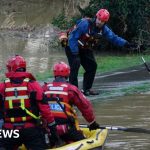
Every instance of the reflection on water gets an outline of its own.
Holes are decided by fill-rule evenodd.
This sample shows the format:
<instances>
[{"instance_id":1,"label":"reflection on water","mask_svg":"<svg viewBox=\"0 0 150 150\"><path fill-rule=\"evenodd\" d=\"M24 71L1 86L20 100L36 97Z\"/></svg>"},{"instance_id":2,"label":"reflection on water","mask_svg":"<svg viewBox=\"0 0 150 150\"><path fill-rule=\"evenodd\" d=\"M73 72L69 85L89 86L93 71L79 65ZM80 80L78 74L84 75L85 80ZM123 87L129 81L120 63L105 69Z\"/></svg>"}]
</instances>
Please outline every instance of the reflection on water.
<instances>
[{"instance_id":1,"label":"reflection on water","mask_svg":"<svg viewBox=\"0 0 150 150\"><path fill-rule=\"evenodd\" d=\"M32 32L26 33L19 31L20 32L16 31L8 32L7 35L4 31L0 33L0 46L1 44L0 51L0 75L3 76L3 75L6 70L5 65L8 58L16 54L19 54L26 58L27 64L27 70L35 74L38 74L38 72L43 73L47 71L49 69L51 69L53 64L58 61L63 61L67 62L67 61L64 50L58 44L57 40L58 32L52 25L47 25L47 26L43 28L39 28L39 29Z\"/></svg>"},{"instance_id":2,"label":"reflection on water","mask_svg":"<svg viewBox=\"0 0 150 150\"><path fill-rule=\"evenodd\" d=\"M109 99L106 100L100 99L95 102L93 100L93 104L95 112L97 122L101 125L107 125L118 126L131 127L144 128L149 130L150 128L150 104L149 95L135 95L131 96L125 96L119 98ZM150 134L145 134L128 132L118 131L110 131L109 134L106 144L105 149L108 150L149 150L150 146ZM80 116L81 122L85 122L85 120L81 119L82 117Z\"/></svg>"}]
</instances>

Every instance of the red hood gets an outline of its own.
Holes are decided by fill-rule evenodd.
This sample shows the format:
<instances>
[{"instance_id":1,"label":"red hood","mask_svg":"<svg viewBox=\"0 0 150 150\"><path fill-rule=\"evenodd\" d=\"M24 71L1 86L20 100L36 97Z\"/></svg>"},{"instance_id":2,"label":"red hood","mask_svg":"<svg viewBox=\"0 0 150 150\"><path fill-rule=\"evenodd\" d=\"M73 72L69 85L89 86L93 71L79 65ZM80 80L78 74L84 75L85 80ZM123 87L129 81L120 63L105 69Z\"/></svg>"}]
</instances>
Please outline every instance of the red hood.
<instances>
[{"instance_id":1,"label":"red hood","mask_svg":"<svg viewBox=\"0 0 150 150\"><path fill-rule=\"evenodd\" d=\"M7 78L11 78L11 79L16 78L25 79L23 78L28 78L32 80L37 80L35 78L31 73L27 72L7 72L9 73L5 73L5 75Z\"/></svg>"}]
</instances>

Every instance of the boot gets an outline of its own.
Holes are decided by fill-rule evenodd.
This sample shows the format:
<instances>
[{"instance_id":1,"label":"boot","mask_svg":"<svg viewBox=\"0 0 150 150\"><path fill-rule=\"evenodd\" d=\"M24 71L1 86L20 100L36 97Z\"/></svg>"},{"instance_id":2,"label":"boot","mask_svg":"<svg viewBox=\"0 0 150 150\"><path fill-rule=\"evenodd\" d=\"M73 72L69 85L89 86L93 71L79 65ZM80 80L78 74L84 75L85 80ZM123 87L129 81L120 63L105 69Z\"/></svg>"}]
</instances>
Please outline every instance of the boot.
<instances>
[{"instance_id":1,"label":"boot","mask_svg":"<svg viewBox=\"0 0 150 150\"><path fill-rule=\"evenodd\" d=\"M86 90L82 93L87 96L94 95L99 95L99 93L98 92L91 89L87 89L89 90Z\"/></svg>"}]
</instances>

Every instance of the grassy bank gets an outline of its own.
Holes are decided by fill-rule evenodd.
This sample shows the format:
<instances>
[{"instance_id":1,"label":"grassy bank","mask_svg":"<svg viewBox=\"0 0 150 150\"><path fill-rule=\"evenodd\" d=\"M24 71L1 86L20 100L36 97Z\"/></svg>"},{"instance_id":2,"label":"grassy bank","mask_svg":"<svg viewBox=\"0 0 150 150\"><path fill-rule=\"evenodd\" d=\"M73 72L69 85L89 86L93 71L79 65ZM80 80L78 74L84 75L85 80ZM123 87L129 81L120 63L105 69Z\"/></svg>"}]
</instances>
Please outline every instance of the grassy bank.
<instances>
[{"instance_id":1,"label":"grassy bank","mask_svg":"<svg viewBox=\"0 0 150 150\"><path fill-rule=\"evenodd\" d=\"M98 55L97 54L96 59L98 65L97 70L97 74L100 74L108 72L113 71L120 69L122 69L134 66L143 64L142 60L141 59L141 55L130 55L118 56ZM52 71L47 71L44 73L40 73L36 75L37 79L40 80L46 80L47 78L51 78L52 76ZM79 73L79 76L82 76L84 72L84 70L81 66ZM145 55L144 57L147 62L150 60L150 55Z\"/></svg>"}]
</instances>

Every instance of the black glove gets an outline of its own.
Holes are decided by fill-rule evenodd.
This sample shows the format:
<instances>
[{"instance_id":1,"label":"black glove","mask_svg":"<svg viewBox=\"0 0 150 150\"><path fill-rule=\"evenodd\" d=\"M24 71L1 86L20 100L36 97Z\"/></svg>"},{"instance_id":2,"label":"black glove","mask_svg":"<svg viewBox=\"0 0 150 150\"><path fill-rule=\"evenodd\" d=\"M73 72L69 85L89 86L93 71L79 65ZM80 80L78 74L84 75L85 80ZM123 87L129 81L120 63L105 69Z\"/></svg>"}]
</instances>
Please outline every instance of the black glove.
<instances>
[{"instance_id":1,"label":"black glove","mask_svg":"<svg viewBox=\"0 0 150 150\"><path fill-rule=\"evenodd\" d=\"M126 42L124 46L125 48L133 50L137 50L138 49L138 45L136 43L132 43Z\"/></svg>"},{"instance_id":2,"label":"black glove","mask_svg":"<svg viewBox=\"0 0 150 150\"><path fill-rule=\"evenodd\" d=\"M72 116L68 116L67 119L68 119L68 123L72 126L76 125L75 124L75 120Z\"/></svg>"},{"instance_id":3,"label":"black glove","mask_svg":"<svg viewBox=\"0 0 150 150\"><path fill-rule=\"evenodd\" d=\"M59 145L60 141L59 135L57 133L56 126L55 122L53 125L48 125L48 126L50 130L51 135L50 138L50 143L52 147L55 146Z\"/></svg>"},{"instance_id":4,"label":"black glove","mask_svg":"<svg viewBox=\"0 0 150 150\"><path fill-rule=\"evenodd\" d=\"M69 41L64 40L61 41L61 46L65 48L66 46L67 48L68 42Z\"/></svg>"},{"instance_id":5,"label":"black glove","mask_svg":"<svg viewBox=\"0 0 150 150\"><path fill-rule=\"evenodd\" d=\"M93 123L89 125L89 129L90 131L93 130L99 129L99 125L95 120Z\"/></svg>"}]
</instances>

